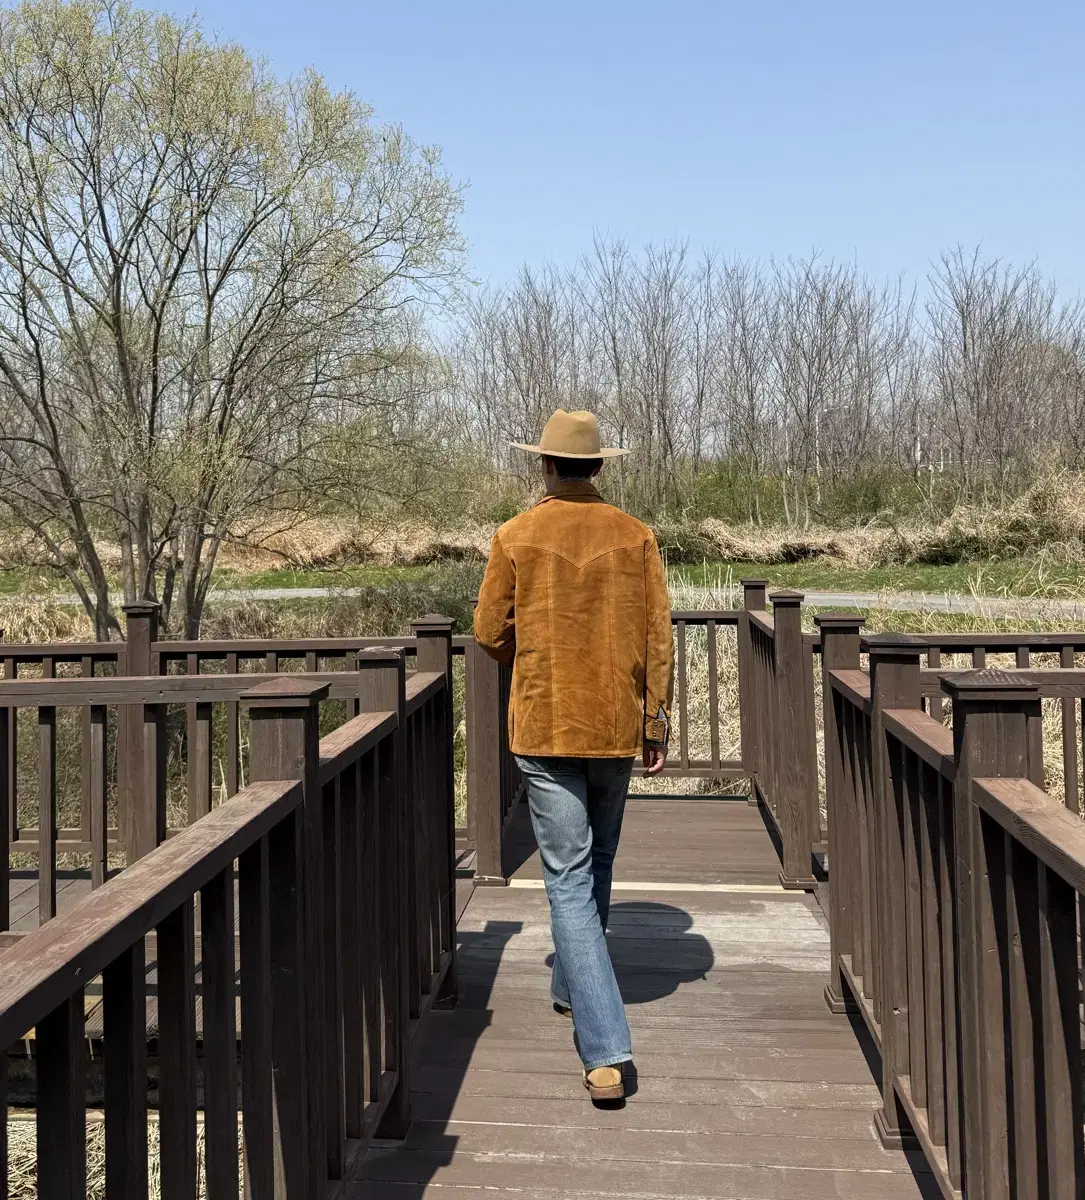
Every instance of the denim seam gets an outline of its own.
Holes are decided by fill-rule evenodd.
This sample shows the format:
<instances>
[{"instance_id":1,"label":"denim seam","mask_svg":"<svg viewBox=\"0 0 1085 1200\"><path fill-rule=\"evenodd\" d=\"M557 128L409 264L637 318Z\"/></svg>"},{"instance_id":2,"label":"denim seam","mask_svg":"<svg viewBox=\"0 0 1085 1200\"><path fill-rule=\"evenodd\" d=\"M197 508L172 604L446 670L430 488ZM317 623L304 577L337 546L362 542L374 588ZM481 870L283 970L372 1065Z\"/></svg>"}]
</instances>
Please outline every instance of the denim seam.
<instances>
[{"instance_id":1,"label":"denim seam","mask_svg":"<svg viewBox=\"0 0 1085 1200\"><path fill-rule=\"evenodd\" d=\"M632 1061L631 1050L617 1055L611 1056L599 1061L584 1065L584 1070L589 1073L594 1070L604 1067L613 1066Z\"/></svg>"}]
</instances>

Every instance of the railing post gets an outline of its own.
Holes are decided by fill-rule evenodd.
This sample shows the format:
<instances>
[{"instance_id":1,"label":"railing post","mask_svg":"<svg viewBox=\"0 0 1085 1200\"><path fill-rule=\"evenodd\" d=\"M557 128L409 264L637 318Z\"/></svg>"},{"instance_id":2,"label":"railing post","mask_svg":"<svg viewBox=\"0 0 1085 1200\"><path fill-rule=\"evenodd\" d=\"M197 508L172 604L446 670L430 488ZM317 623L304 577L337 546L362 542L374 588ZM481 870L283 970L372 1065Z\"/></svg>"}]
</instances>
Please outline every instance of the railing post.
<instances>
[{"instance_id":1,"label":"railing post","mask_svg":"<svg viewBox=\"0 0 1085 1200\"><path fill-rule=\"evenodd\" d=\"M738 655L741 758L743 769L750 776L755 775L760 766L761 731L757 719L756 679L754 668L752 638L749 615L750 611L765 612L768 581L760 579L744 579L740 581L743 589L743 610L738 623ZM751 804L756 803L755 789L751 787Z\"/></svg>"},{"instance_id":2,"label":"railing post","mask_svg":"<svg viewBox=\"0 0 1085 1200\"><path fill-rule=\"evenodd\" d=\"M1006 918L1006 877L992 878L987 857L980 814L972 799L972 781L978 778L1023 777L1042 787L1044 764L1029 730L1042 719L1038 688L1020 685L1011 673L991 670L945 674L942 685L952 701L955 764L954 803L960 1033L963 1192L971 1198L1009 1196L1008 1130L1010 1123L1007 1090L1005 1015L1002 981L996 946L997 924Z\"/></svg>"},{"instance_id":3,"label":"railing post","mask_svg":"<svg viewBox=\"0 0 1085 1200\"><path fill-rule=\"evenodd\" d=\"M166 825L165 795L166 732L164 706L146 704L123 706L119 712L118 746L121 760L118 765L119 833L123 840L129 865L152 850L165 839ZM151 601L123 605L126 626L125 675L132 677L147 677L157 673L152 646L158 639L159 605Z\"/></svg>"},{"instance_id":4,"label":"railing post","mask_svg":"<svg viewBox=\"0 0 1085 1200\"><path fill-rule=\"evenodd\" d=\"M327 1145L326 1081L334 1065L328 1059L333 1040L325 1022L325 956L338 950L324 944L323 796L319 781L319 704L328 694L328 685L283 675L257 685L241 697L250 714L250 756L252 781L301 780L303 795L296 847L297 878L301 885L301 921L291 929L272 911L271 950L275 984L272 1002L272 1035L274 1044L286 1054L299 1045L304 1070L301 1078L291 1069L289 1056L275 1066L273 1076L279 1129L291 1129L282 1139L284 1152L302 1150L302 1161L284 1160L288 1196L307 1194L290 1186L288 1181L308 1179L308 1196L321 1196L328 1180L327 1157L317 1149ZM299 1140L292 1131L303 1131Z\"/></svg>"},{"instance_id":5,"label":"railing post","mask_svg":"<svg viewBox=\"0 0 1085 1200\"><path fill-rule=\"evenodd\" d=\"M441 917L441 952L450 956L448 968L433 1004L440 1008L454 1008L458 993L456 962L456 837L455 796L452 619L431 614L412 623L411 631L417 642L416 664L419 670L439 672L445 675L445 690L439 706L435 732L440 743L443 777L435 801L441 805L444 816L441 826L447 840L441 847L440 860Z\"/></svg>"},{"instance_id":6,"label":"railing post","mask_svg":"<svg viewBox=\"0 0 1085 1200\"><path fill-rule=\"evenodd\" d=\"M359 653L359 687L363 711L397 712L398 725L381 766L379 816L382 860L393 865L388 877L395 885L390 910L381 912L382 936L389 936L394 955L392 996L385 998L386 1030L393 1060L387 1068L396 1072L397 1082L377 1131L380 1137L398 1139L405 1137L411 1123L410 1047L408 1033L410 1018L417 1015L420 997L417 946L417 900L412 815L410 809L406 736L405 659L403 651L373 650L371 655L385 659L386 666L360 666L368 652Z\"/></svg>"},{"instance_id":7,"label":"railing post","mask_svg":"<svg viewBox=\"0 0 1085 1200\"><path fill-rule=\"evenodd\" d=\"M502 851L503 832L502 775L502 723L505 718L501 702L500 666L473 640L466 651L467 687L467 781L469 838L476 847L475 884L481 886L504 886L506 882Z\"/></svg>"},{"instance_id":8,"label":"railing post","mask_svg":"<svg viewBox=\"0 0 1085 1200\"><path fill-rule=\"evenodd\" d=\"M922 639L908 635L883 634L866 637L871 685L871 737L876 859L873 874L877 912L873 914L880 952L875 954L876 994L881 1000L883 1106L875 1115L875 1124L884 1146L915 1148L917 1144L896 1096L894 1079L909 1072L908 986L907 931L905 923L906 895L903 780L898 790L892 775L881 713L890 709L921 709L920 657L924 647Z\"/></svg>"},{"instance_id":9,"label":"railing post","mask_svg":"<svg viewBox=\"0 0 1085 1200\"><path fill-rule=\"evenodd\" d=\"M807 708L808 702L801 617L802 593L782 590L768 597L773 605L775 633L776 688L774 710L777 725L772 733L778 748L774 784L779 821L783 863L779 881L783 887L795 890L813 890L816 884L812 871L812 847L819 837L817 802L817 779L809 780L806 744L809 727Z\"/></svg>"},{"instance_id":10,"label":"railing post","mask_svg":"<svg viewBox=\"0 0 1085 1200\"><path fill-rule=\"evenodd\" d=\"M830 929L830 977L824 994L830 1010L837 1014L857 1010L854 1001L849 1002L840 969L839 954L852 952L854 934L847 887L837 883L837 872L845 857L842 852L846 840L855 837L855 831L847 827L846 814L851 806L844 802L843 792L847 778L842 730L838 726L835 699L829 676L833 671L861 668L860 632L865 620L852 614L826 613L814 617L821 636L822 658L822 699L824 734L828 857L828 917Z\"/></svg>"}]
</instances>

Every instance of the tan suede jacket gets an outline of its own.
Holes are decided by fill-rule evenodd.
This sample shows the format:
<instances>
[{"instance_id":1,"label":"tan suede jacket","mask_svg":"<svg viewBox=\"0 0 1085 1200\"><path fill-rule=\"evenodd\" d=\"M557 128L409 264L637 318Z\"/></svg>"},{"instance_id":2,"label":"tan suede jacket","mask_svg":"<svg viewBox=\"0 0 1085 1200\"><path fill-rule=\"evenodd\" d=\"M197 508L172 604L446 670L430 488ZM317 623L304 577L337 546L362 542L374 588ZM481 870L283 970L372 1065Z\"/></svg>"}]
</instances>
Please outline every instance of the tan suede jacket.
<instances>
[{"instance_id":1,"label":"tan suede jacket","mask_svg":"<svg viewBox=\"0 0 1085 1200\"><path fill-rule=\"evenodd\" d=\"M666 743L672 692L673 650L669 600L663 566L654 535L646 526L603 500L591 483L564 481L535 506L501 526L494 538L474 618L475 639L492 657L514 668L508 721L511 750L519 755L605 758L638 756L644 743Z\"/></svg>"}]
</instances>

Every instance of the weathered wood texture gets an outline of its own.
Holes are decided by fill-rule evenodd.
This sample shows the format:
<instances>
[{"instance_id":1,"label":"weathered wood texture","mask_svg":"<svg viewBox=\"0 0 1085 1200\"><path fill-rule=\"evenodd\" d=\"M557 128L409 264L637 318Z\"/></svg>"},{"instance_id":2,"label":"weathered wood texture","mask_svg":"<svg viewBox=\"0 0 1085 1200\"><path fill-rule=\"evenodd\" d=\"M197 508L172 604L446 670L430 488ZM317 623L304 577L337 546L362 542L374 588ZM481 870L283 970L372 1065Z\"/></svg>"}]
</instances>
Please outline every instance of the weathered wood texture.
<instances>
[{"instance_id":1,"label":"weathered wood texture","mask_svg":"<svg viewBox=\"0 0 1085 1200\"><path fill-rule=\"evenodd\" d=\"M548 998L550 940L546 899L526 866L507 890L477 889L460 923L461 1001L455 1012L431 1014L422 1026L414 1085L415 1122L404 1145L370 1150L345 1197L389 1197L517 1193L532 1198L563 1196L845 1197L862 1200L935 1195L919 1160L879 1147L869 1131L880 1094L851 1028L828 1012L822 999L829 938L809 898L780 888L769 838L758 812L743 802L631 804L617 862L610 942L632 1029L638 1083L624 1110L593 1108L581 1085L570 1022L553 1013ZM686 829L685 871L674 857L667 876L676 887L705 888L705 879L731 880L738 891L627 890L652 862L647 848Z\"/></svg>"}]
</instances>

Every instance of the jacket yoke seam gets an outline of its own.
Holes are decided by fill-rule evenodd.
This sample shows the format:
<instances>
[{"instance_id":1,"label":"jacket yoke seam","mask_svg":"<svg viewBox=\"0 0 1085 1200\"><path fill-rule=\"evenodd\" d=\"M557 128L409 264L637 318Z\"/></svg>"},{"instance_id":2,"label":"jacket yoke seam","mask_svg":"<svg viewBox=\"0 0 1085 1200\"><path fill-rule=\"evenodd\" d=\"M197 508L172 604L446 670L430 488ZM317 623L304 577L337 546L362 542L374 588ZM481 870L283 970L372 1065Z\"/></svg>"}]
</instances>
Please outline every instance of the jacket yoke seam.
<instances>
[{"instance_id":1,"label":"jacket yoke seam","mask_svg":"<svg viewBox=\"0 0 1085 1200\"><path fill-rule=\"evenodd\" d=\"M576 558L556 547L525 540L518 540L513 544L513 548L521 548L532 549L559 557L574 566L579 568L606 556L611 555L620 550L633 549L643 546L643 542L637 541L614 545L583 558Z\"/></svg>"}]
</instances>

